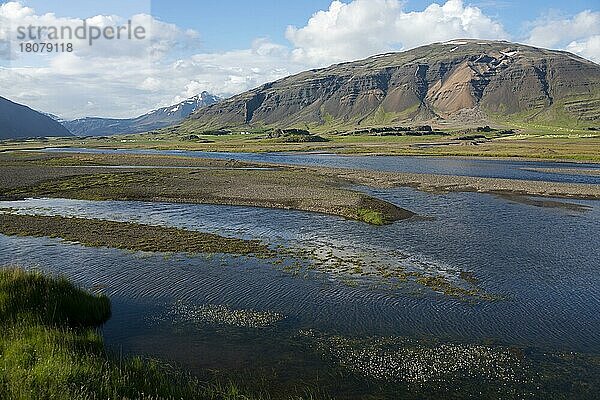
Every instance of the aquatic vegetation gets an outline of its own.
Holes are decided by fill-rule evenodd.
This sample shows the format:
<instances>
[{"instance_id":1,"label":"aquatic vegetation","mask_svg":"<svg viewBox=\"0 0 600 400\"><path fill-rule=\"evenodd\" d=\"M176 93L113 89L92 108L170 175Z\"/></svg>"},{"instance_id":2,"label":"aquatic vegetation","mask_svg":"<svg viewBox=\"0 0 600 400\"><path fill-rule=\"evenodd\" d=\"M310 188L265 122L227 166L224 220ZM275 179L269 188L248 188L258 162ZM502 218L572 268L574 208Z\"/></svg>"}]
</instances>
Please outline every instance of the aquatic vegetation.
<instances>
[{"instance_id":1,"label":"aquatic vegetation","mask_svg":"<svg viewBox=\"0 0 600 400\"><path fill-rule=\"evenodd\" d=\"M309 339L315 349L325 356L331 358L340 365L358 374L375 379L398 383L417 384L436 382L450 383L454 380L469 378L487 381L496 381L509 383L524 383L532 381L528 373L528 367L519 353L513 349L499 346L494 347L476 344L428 343L401 337L379 337L353 338L336 335L328 335L312 331L301 331L299 334Z\"/></svg>"},{"instance_id":2,"label":"aquatic vegetation","mask_svg":"<svg viewBox=\"0 0 600 400\"><path fill-rule=\"evenodd\" d=\"M479 280L473 272L469 271L461 271L459 275L462 280L469 283L473 285L479 284Z\"/></svg>"},{"instance_id":3,"label":"aquatic vegetation","mask_svg":"<svg viewBox=\"0 0 600 400\"><path fill-rule=\"evenodd\" d=\"M352 279L346 278L342 278L341 282L345 285L349 287L357 287L361 284L357 281Z\"/></svg>"},{"instance_id":4,"label":"aquatic vegetation","mask_svg":"<svg viewBox=\"0 0 600 400\"><path fill-rule=\"evenodd\" d=\"M407 289L415 285L427 288L447 296L453 297L462 301L474 301L478 300L491 301L500 300L500 296L484 292L478 285L479 281L473 272L451 269L437 265L431 262L399 253L374 255L366 254L357 254L346 248L339 248L319 242L310 247L298 248L290 248L280 247L279 251L295 260L302 259L304 263L296 262L291 265L285 265L282 270L297 275L304 269L316 270L332 278L349 287L387 287L392 293L398 290Z\"/></svg>"},{"instance_id":5,"label":"aquatic vegetation","mask_svg":"<svg viewBox=\"0 0 600 400\"><path fill-rule=\"evenodd\" d=\"M379 382L376 387L387 387L395 393L405 393L404 395L390 398L425 399L471 399L475 398L488 399L597 399L599 383L600 358L596 355L570 352L551 353L546 350L477 343L446 342L430 338L420 339L397 336L370 336L354 337L303 329L297 336L306 340L307 345L321 357L366 380Z\"/></svg>"},{"instance_id":6,"label":"aquatic vegetation","mask_svg":"<svg viewBox=\"0 0 600 400\"><path fill-rule=\"evenodd\" d=\"M387 223L387 222L383 213L374 210L361 208L357 210L358 219L371 224L376 225L383 225Z\"/></svg>"},{"instance_id":7,"label":"aquatic vegetation","mask_svg":"<svg viewBox=\"0 0 600 400\"><path fill-rule=\"evenodd\" d=\"M161 252L167 261L174 253L205 254L225 253L267 259L272 266L291 275L309 278L308 270L321 272L349 287L386 286L392 295L395 291L402 291L416 284L462 300L493 300L497 298L482 291L477 285L477 280L473 273L454 269L396 251L377 249L365 252L363 247L352 249L322 240L296 241L290 243L276 241L276 245L267 245L263 241L225 237L216 234L166 226L161 220L159 225L140 224L140 218L134 215L120 216L102 215L102 217L115 218L122 221L114 221L86 218L93 214L82 212L80 206L75 213L79 217L66 217L73 213L72 208L62 212L60 207L43 206L54 199L41 200L41 206L20 206L18 202L5 202L14 206L0 209L0 232L9 235L57 237L87 246L97 247L101 246L117 248L133 252ZM234 236L249 237L243 232L230 232Z\"/></svg>"},{"instance_id":8,"label":"aquatic vegetation","mask_svg":"<svg viewBox=\"0 0 600 400\"><path fill-rule=\"evenodd\" d=\"M417 277L415 281L420 284L427 287L431 288L432 290L441 292L447 295L458 297L463 296L473 296L477 295L477 291L474 289L467 289L453 284L447 279L443 276L432 276L422 275Z\"/></svg>"},{"instance_id":9,"label":"aquatic vegetation","mask_svg":"<svg viewBox=\"0 0 600 400\"><path fill-rule=\"evenodd\" d=\"M276 312L268 311L259 311L248 309L232 309L226 305L214 305L210 304L201 306L187 305L181 302L177 302L172 308L170 312L171 316L188 321L198 322L208 324L225 325L248 328L263 328L271 326L284 319L284 315Z\"/></svg>"}]
</instances>

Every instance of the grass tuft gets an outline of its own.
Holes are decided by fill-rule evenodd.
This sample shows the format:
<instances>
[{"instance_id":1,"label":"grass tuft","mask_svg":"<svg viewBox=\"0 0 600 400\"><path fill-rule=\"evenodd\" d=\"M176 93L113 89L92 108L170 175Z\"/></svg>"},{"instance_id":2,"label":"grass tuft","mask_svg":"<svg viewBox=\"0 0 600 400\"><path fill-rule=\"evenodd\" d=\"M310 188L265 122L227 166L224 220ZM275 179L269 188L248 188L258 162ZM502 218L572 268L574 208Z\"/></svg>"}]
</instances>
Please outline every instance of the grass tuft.
<instances>
[{"instance_id":1,"label":"grass tuft","mask_svg":"<svg viewBox=\"0 0 600 400\"><path fill-rule=\"evenodd\" d=\"M31 319L41 324L59 326L67 325L71 327L84 326L99 326L108 320L111 315L110 301L105 295L94 295L77 288L65 278L44 276L40 271L28 272L17 268L3 269L0 275L0 318L4 324L18 321Z\"/></svg>"}]
</instances>

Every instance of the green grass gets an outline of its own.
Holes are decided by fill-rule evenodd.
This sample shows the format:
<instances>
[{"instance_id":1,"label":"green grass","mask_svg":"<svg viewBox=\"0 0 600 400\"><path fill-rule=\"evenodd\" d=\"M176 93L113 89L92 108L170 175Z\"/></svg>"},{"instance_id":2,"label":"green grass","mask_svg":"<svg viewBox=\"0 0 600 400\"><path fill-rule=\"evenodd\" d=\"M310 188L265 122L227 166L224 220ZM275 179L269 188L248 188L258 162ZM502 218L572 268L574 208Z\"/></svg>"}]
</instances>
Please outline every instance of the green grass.
<instances>
[{"instance_id":1,"label":"green grass","mask_svg":"<svg viewBox=\"0 0 600 400\"><path fill-rule=\"evenodd\" d=\"M75 327L100 325L108 320L111 314L110 303L108 297L92 295L77 288L64 278L50 278L38 273L28 273L18 269L1 270L0 277L0 309L1 323L6 324L32 320L38 323L51 326L66 326Z\"/></svg>"},{"instance_id":2,"label":"green grass","mask_svg":"<svg viewBox=\"0 0 600 400\"><path fill-rule=\"evenodd\" d=\"M357 210L358 219L373 225L383 225L387 223L387 222L384 216L381 212L369 209L361 208Z\"/></svg>"},{"instance_id":3,"label":"green grass","mask_svg":"<svg viewBox=\"0 0 600 400\"><path fill-rule=\"evenodd\" d=\"M269 397L244 395L238 387L230 382L202 381L162 362L137 358L116 359L107 354L97 327L109 318L111 312L109 299L102 295L94 295L77 288L64 278L46 276L38 272L29 272L16 268L0 268L0 399L20 400L135 399L246 399L250 400Z\"/></svg>"},{"instance_id":4,"label":"green grass","mask_svg":"<svg viewBox=\"0 0 600 400\"><path fill-rule=\"evenodd\" d=\"M83 139L52 139L47 142L35 141L10 141L0 142L0 152L8 150L69 146L99 148L135 148L170 149L237 152L291 152L321 151L342 154L430 155L435 156L487 157L520 157L534 159L561 160L571 160L600 162L599 152L600 132L586 129L591 124L584 124L580 126L562 125L554 120L544 120L524 121L522 117L513 116L512 119L495 119L497 127L516 129L518 134L499 137L493 134L487 135L491 140L476 146L460 145L427 148L414 146L420 143L442 142L457 144L452 140L454 136L430 135L422 137L416 136L395 136L343 135L335 134L336 131L345 131L352 125L344 126L325 124L318 127L310 127L312 134L318 134L329 141L323 142L279 143L264 138L264 134L208 136L197 130L192 132L210 143L181 140L181 136L174 134L160 134L156 135L144 134L117 136L106 139L91 138ZM456 126L444 128L449 132L467 127ZM463 134L454 131L456 136Z\"/></svg>"}]
</instances>

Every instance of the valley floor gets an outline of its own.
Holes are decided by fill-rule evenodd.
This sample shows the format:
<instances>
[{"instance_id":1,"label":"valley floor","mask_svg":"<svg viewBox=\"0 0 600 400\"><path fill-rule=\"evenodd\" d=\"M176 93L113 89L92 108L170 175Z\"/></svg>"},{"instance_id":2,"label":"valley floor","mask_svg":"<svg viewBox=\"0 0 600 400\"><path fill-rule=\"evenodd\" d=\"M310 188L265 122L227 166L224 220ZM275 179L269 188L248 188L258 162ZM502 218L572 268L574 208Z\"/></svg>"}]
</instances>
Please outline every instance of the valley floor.
<instances>
[{"instance_id":1,"label":"valley floor","mask_svg":"<svg viewBox=\"0 0 600 400\"><path fill-rule=\"evenodd\" d=\"M44 141L38 140L8 141L0 142L0 151L23 149L41 149L49 147L123 148L128 149L169 149L228 152L323 152L339 154L414 155L498 158L548 160L557 161L600 162L600 131L558 129L554 130L523 129L512 135L500 135L493 132L474 135L457 132L448 135L406 136L387 136L319 134L326 141L292 143L274 139L267 139L263 133L222 135L204 135L184 136L169 133L124 135L105 137L75 138L52 138Z\"/></svg>"}]
</instances>

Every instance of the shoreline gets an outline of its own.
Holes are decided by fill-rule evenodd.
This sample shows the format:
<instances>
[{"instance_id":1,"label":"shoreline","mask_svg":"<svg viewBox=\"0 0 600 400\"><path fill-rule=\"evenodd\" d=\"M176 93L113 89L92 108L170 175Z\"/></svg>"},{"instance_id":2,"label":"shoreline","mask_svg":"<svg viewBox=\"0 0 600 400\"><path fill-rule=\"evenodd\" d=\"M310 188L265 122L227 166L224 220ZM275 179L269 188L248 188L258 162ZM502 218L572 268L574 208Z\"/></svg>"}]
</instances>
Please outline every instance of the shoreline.
<instances>
[{"instance_id":1,"label":"shoreline","mask_svg":"<svg viewBox=\"0 0 600 400\"><path fill-rule=\"evenodd\" d=\"M332 155L342 157L364 157L368 156L381 157L402 157L425 158L448 159L481 160L515 161L532 162L553 163L570 164L593 164L600 167L600 161L591 159L589 160L583 160L564 158L551 158L515 156L480 156L454 155L448 154L444 155L440 155L424 153L409 153L374 152L356 153L340 152L323 150L307 151L300 149L296 150L268 151L230 151L226 149L214 150L191 149L187 150L181 150L177 148L154 148L150 147L146 148L110 147L85 147L94 150L114 150L118 151L139 150L178 151L183 151L207 153L240 153L263 154L289 154L296 155L300 154L327 155ZM38 149L8 150L4 150L0 149L0 153L8 151L37 151L44 152L55 147L43 147ZM70 149L74 147L66 146L68 147L56 147L62 149Z\"/></svg>"},{"instance_id":2,"label":"shoreline","mask_svg":"<svg viewBox=\"0 0 600 400\"><path fill-rule=\"evenodd\" d=\"M169 155L35 152L0 153L0 196L6 199L33 197L62 197L93 200L126 200L159 201L249 206L295 210L328 214L379 225L413 217L415 214L398 206L353 189L352 185L364 185L374 187L409 187L429 193L474 192L505 196L534 196L569 199L600 200L600 185L594 184L557 182L431 174L378 171L343 168L319 167ZM125 164L127 168L116 168Z\"/></svg>"}]
</instances>

